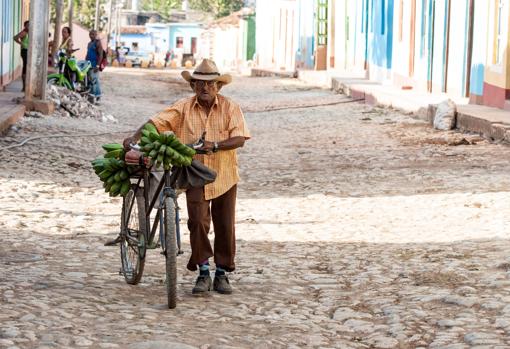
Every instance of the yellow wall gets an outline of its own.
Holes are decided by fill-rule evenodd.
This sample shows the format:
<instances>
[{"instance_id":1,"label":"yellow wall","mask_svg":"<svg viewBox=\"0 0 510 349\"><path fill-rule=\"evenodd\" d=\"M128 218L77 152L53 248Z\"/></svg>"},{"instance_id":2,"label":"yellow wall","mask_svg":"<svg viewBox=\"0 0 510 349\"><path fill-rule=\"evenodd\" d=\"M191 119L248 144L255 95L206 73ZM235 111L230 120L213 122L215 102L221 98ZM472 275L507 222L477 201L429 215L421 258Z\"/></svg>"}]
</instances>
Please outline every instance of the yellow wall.
<instances>
[{"instance_id":1,"label":"yellow wall","mask_svg":"<svg viewBox=\"0 0 510 349\"><path fill-rule=\"evenodd\" d=\"M510 11L510 0L506 1L506 9L507 24L506 22L507 43L501 64L495 64L497 52L497 28L498 10L497 6L498 0L488 1L488 6L490 6L489 19L488 24L489 36L488 35L489 45L492 49L487 58L487 65L485 69L485 82L494 86L507 89L510 89Z\"/></svg>"}]
</instances>

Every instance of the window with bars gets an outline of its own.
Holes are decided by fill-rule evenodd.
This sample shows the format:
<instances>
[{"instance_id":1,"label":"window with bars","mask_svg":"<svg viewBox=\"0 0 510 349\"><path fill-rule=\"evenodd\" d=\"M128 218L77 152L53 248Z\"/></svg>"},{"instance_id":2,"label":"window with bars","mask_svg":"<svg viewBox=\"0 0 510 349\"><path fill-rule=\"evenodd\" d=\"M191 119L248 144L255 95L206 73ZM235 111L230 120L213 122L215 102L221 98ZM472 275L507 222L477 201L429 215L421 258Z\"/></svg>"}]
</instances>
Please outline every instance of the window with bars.
<instances>
[{"instance_id":1,"label":"window with bars","mask_svg":"<svg viewBox=\"0 0 510 349\"><path fill-rule=\"evenodd\" d=\"M317 45L327 45L327 6L328 0L317 0Z\"/></svg>"}]
</instances>

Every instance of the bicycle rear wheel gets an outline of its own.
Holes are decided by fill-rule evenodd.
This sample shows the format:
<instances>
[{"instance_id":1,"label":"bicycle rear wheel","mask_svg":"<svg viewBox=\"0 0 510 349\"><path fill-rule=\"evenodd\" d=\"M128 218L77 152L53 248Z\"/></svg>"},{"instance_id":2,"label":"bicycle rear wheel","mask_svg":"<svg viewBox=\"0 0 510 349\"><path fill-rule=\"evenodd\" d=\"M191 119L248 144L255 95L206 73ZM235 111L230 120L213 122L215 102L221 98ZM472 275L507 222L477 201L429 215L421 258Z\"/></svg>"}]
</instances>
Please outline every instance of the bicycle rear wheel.
<instances>
[{"instance_id":1,"label":"bicycle rear wheel","mask_svg":"<svg viewBox=\"0 0 510 349\"><path fill-rule=\"evenodd\" d=\"M172 309L176 307L177 270L176 265L177 250L176 233L175 208L173 198L167 196L164 201L164 219L165 241L166 271L166 283L168 302L168 308Z\"/></svg>"},{"instance_id":2,"label":"bicycle rear wheel","mask_svg":"<svg viewBox=\"0 0 510 349\"><path fill-rule=\"evenodd\" d=\"M139 283L143 273L145 261L146 243L146 235L145 233L146 227L145 206L142 188L138 188L135 198L135 186L133 186L123 199L123 204L121 217L121 240L120 247L122 267L122 272L127 283L133 285Z\"/></svg>"}]
</instances>

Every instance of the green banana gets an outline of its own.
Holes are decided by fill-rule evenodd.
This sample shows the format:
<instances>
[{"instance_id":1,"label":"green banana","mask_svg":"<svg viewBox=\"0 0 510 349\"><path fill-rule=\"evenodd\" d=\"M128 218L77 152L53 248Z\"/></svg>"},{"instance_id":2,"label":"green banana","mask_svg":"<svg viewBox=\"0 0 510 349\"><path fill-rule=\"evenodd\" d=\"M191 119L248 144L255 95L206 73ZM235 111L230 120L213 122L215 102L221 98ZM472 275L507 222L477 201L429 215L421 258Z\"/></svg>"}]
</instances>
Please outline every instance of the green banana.
<instances>
[{"instance_id":1,"label":"green banana","mask_svg":"<svg viewBox=\"0 0 510 349\"><path fill-rule=\"evenodd\" d=\"M142 150L147 153L151 151L154 147L155 146L151 143L144 145L144 148L143 146Z\"/></svg>"},{"instance_id":2,"label":"green banana","mask_svg":"<svg viewBox=\"0 0 510 349\"><path fill-rule=\"evenodd\" d=\"M143 136L148 138L149 136L150 131L146 129L142 129L141 133L142 133Z\"/></svg>"},{"instance_id":3,"label":"green banana","mask_svg":"<svg viewBox=\"0 0 510 349\"><path fill-rule=\"evenodd\" d=\"M170 146L173 148L175 148L179 143L180 145L180 142L177 137L174 136L173 139L167 144Z\"/></svg>"},{"instance_id":4,"label":"green banana","mask_svg":"<svg viewBox=\"0 0 510 349\"><path fill-rule=\"evenodd\" d=\"M129 178L129 174L126 170L122 170L120 173L120 179L123 181L127 180Z\"/></svg>"},{"instance_id":5,"label":"green banana","mask_svg":"<svg viewBox=\"0 0 510 349\"><path fill-rule=\"evenodd\" d=\"M151 144L152 142L148 137L144 136L142 137L141 137L140 141L142 145Z\"/></svg>"},{"instance_id":6,"label":"green banana","mask_svg":"<svg viewBox=\"0 0 510 349\"><path fill-rule=\"evenodd\" d=\"M187 156L190 157L194 156L196 153L196 151L192 148L188 146L184 145L183 146L182 150L183 149L182 153Z\"/></svg>"},{"instance_id":7,"label":"green banana","mask_svg":"<svg viewBox=\"0 0 510 349\"><path fill-rule=\"evenodd\" d=\"M192 162L192 158L190 157L185 157L185 160L183 164L185 166L190 166Z\"/></svg>"},{"instance_id":8,"label":"green banana","mask_svg":"<svg viewBox=\"0 0 510 349\"><path fill-rule=\"evenodd\" d=\"M157 133L151 132L149 135L149 139L153 142L154 142L160 139L160 135Z\"/></svg>"},{"instance_id":9,"label":"green banana","mask_svg":"<svg viewBox=\"0 0 510 349\"><path fill-rule=\"evenodd\" d=\"M177 153L174 149L169 146L167 146L166 149L166 155L172 159L172 161L174 161L178 159L179 153Z\"/></svg>"},{"instance_id":10,"label":"green banana","mask_svg":"<svg viewBox=\"0 0 510 349\"><path fill-rule=\"evenodd\" d=\"M160 154L164 155L165 153L165 151L167 147L165 144L162 144L159 149L158 152Z\"/></svg>"},{"instance_id":11,"label":"green banana","mask_svg":"<svg viewBox=\"0 0 510 349\"><path fill-rule=\"evenodd\" d=\"M157 134L158 132L157 128L151 123L147 123L144 125L144 129L148 130L149 132L153 132Z\"/></svg>"},{"instance_id":12,"label":"green banana","mask_svg":"<svg viewBox=\"0 0 510 349\"><path fill-rule=\"evenodd\" d=\"M112 185L115 181L115 176L111 176L107 178L105 182L107 184L108 184Z\"/></svg>"},{"instance_id":13,"label":"green banana","mask_svg":"<svg viewBox=\"0 0 510 349\"><path fill-rule=\"evenodd\" d=\"M110 192L115 193L115 192L119 192L121 188L121 183L117 182L113 183L110 189Z\"/></svg>"},{"instance_id":14,"label":"green banana","mask_svg":"<svg viewBox=\"0 0 510 349\"><path fill-rule=\"evenodd\" d=\"M149 157L153 158L157 156L158 152L156 149L154 149L150 151L149 156Z\"/></svg>"},{"instance_id":15,"label":"green banana","mask_svg":"<svg viewBox=\"0 0 510 349\"><path fill-rule=\"evenodd\" d=\"M124 150L122 149L118 149L116 150L112 150L108 152L103 156L106 158L116 158L123 157L124 153Z\"/></svg>"},{"instance_id":16,"label":"green banana","mask_svg":"<svg viewBox=\"0 0 510 349\"><path fill-rule=\"evenodd\" d=\"M122 184L121 186L120 193L123 197L124 196L129 192L131 183L130 182L129 180L125 180Z\"/></svg>"},{"instance_id":17,"label":"green banana","mask_svg":"<svg viewBox=\"0 0 510 349\"><path fill-rule=\"evenodd\" d=\"M104 181L110 177L112 173L110 172L112 171L105 170L100 173L99 174L99 178L103 181Z\"/></svg>"},{"instance_id":18,"label":"green banana","mask_svg":"<svg viewBox=\"0 0 510 349\"><path fill-rule=\"evenodd\" d=\"M102 145L102 148L106 151L108 152L116 150L123 149L123 146L121 144L117 143L108 143L110 144L106 144Z\"/></svg>"}]
</instances>

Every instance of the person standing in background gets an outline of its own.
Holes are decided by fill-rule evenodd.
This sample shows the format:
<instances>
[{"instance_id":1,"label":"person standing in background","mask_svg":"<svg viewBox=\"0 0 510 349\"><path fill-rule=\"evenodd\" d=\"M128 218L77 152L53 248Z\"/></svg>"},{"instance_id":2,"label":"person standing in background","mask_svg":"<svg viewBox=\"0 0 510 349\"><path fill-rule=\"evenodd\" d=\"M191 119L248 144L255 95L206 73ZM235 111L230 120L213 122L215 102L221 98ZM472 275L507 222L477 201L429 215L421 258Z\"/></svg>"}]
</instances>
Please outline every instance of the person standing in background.
<instances>
[{"instance_id":1,"label":"person standing in background","mask_svg":"<svg viewBox=\"0 0 510 349\"><path fill-rule=\"evenodd\" d=\"M73 45L71 34L71 30L70 27L65 26L67 27L63 27L61 32L62 38L62 42L59 47L59 50L65 50L67 55L72 55Z\"/></svg>"},{"instance_id":2,"label":"person standing in background","mask_svg":"<svg viewBox=\"0 0 510 349\"><path fill-rule=\"evenodd\" d=\"M21 46L21 56L23 64L22 69L22 82L23 86L22 91L23 93L25 90L25 84L28 55L29 37L29 21L25 21L23 30L14 36L14 41Z\"/></svg>"},{"instance_id":3,"label":"person standing in background","mask_svg":"<svg viewBox=\"0 0 510 349\"><path fill-rule=\"evenodd\" d=\"M89 37L91 41L88 43L86 59L91 62L90 76L89 76L92 86L91 93L93 97L93 103L98 104L101 97L101 92L99 76L99 66L103 58L103 50L101 42L97 37L97 31L92 29L89 33Z\"/></svg>"}]
</instances>

